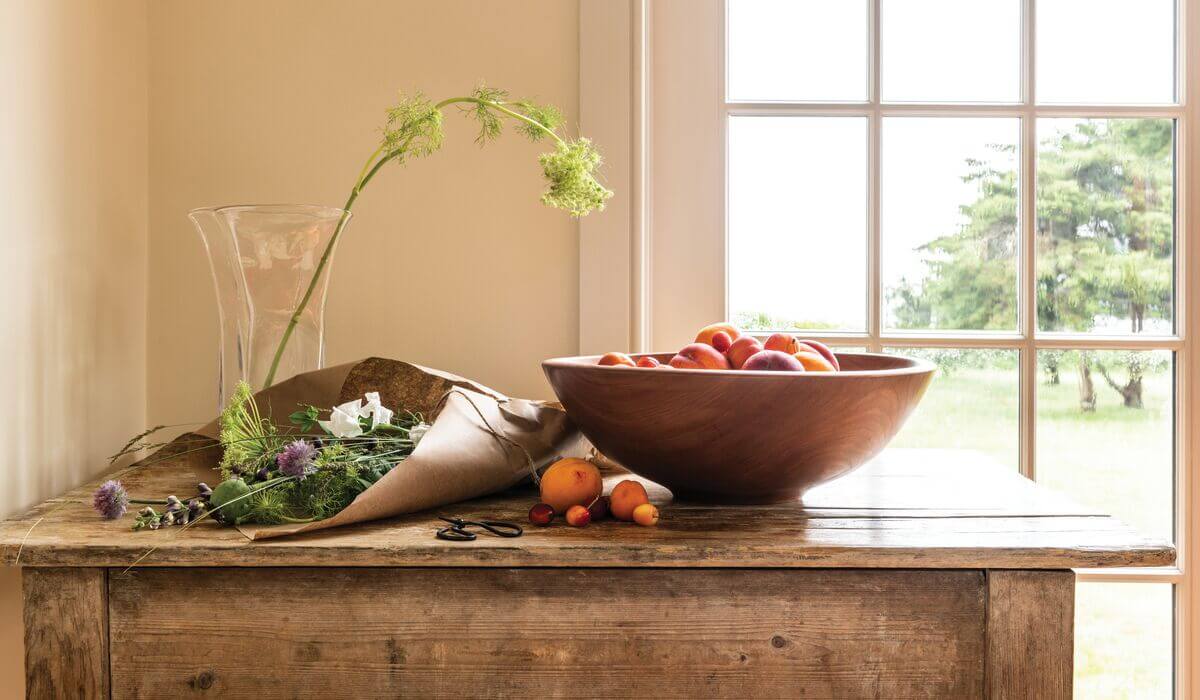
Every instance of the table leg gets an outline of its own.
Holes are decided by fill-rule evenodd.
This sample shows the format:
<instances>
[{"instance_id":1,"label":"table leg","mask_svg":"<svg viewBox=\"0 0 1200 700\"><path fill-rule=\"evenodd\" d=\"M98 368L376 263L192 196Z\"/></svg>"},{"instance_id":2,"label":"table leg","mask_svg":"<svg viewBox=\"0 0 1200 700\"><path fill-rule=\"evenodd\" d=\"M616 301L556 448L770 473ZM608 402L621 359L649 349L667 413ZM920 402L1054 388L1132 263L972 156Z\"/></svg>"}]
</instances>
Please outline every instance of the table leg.
<instances>
[{"instance_id":1,"label":"table leg","mask_svg":"<svg viewBox=\"0 0 1200 700\"><path fill-rule=\"evenodd\" d=\"M109 697L107 571L100 568L39 568L26 567L23 571L26 686L27 698L105 698Z\"/></svg>"},{"instance_id":2,"label":"table leg","mask_svg":"<svg viewBox=\"0 0 1200 700\"><path fill-rule=\"evenodd\" d=\"M987 570L987 627L986 674L987 696L993 699L1025 698L1052 699L1072 697L1073 667L1074 573L1068 570Z\"/></svg>"}]
</instances>

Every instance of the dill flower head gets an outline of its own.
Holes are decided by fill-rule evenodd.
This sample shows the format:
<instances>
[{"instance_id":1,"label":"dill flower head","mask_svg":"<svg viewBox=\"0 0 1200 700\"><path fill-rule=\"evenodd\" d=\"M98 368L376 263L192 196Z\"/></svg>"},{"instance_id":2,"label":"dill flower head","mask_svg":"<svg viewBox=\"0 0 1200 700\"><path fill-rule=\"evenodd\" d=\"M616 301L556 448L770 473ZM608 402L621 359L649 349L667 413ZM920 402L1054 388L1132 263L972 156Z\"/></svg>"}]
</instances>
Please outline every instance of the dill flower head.
<instances>
[{"instance_id":1,"label":"dill flower head","mask_svg":"<svg viewBox=\"0 0 1200 700\"><path fill-rule=\"evenodd\" d=\"M587 137L558 143L555 151L541 155L539 159L549 186L542 198L543 203L567 211L573 216L581 217L595 210L603 210L606 200L612 196L612 192L600 184L595 177L595 171L602 162L601 156Z\"/></svg>"},{"instance_id":2,"label":"dill flower head","mask_svg":"<svg viewBox=\"0 0 1200 700\"><path fill-rule=\"evenodd\" d=\"M280 472L287 476L303 476L312 466L317 453L316 449L309 442L302 440L295 440L287 445L276 457L276 463Z\"/></svg>"},{"instance_id":3,"label":"dill flower head","mask_svg":"<svg viewBox=\"0 0 1200 700\"><path fill-rule=\"evenodd\" d=\"M105 481L93 494L93 507L104 519L116 519L122 516L126 512L128 504L128 494L121 482L116 480Z\"/></svg>"},{"instance_id":4,"label":"dill flower head","mask_svg":"<svg viewBox=\"0 0 1200 700\"><path fill-rule=\"evenodd\" d=\"M395 154L394 159L398 164L405 162L408 158L428 156L440 148L443 140L442 122L443 118L442 113L433 103L420 93L410 96L401 93L398 103L387 110L387 118L383 133L383 149L385 153Z\"/></svg>"}]
</instances>

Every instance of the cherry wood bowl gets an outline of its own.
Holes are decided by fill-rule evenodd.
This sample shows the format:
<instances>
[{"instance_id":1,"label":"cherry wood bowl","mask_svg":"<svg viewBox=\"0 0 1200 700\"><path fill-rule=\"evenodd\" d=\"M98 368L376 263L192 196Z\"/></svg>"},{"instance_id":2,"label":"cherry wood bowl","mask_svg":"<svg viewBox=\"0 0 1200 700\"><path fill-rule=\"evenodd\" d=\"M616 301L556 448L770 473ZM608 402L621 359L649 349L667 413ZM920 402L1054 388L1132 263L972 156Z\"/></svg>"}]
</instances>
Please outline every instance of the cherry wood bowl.
<instances>
[{"instance_id":1,"label":"cherry wood bowl","mask_svg":"<svg viewBox=\"0 0 1200 700\"><path fill-rule=\"evenodd\" d=\"M881 451L896 434L924 394L935 369L930 362L902 356L865 353L837 353L843 372L779 372L728 370L653 369L597 365L600 355L544 360L543 369L566 412L597 449L634 472L669 488L676 497L723 503L770 503L796 499L811 487L850 472ZM672 353L652 355L665 365Z\"/></svg>"}]
</instances>

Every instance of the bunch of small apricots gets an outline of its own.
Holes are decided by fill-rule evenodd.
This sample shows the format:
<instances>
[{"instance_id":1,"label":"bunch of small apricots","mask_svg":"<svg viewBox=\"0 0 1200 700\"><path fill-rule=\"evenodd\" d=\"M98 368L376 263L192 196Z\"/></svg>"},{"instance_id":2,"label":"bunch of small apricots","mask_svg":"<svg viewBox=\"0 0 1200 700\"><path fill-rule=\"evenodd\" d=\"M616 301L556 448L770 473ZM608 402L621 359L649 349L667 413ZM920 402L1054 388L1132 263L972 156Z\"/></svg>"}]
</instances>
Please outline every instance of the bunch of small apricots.
<instances>
[{"instance_id":1,"label":"bunch of small apricots","mask_svg":"<svg viewBox=\"0 0 1200 700\"><path fill-rule=\"evenodd\" d=\"M646 527L658 524L659 514L657 507L650 503L645 489L639 481L628 479L616 484L609 495L604 495L602 478L596 466L587 460L566 457L552 464L541 476L539 484L541 501L531 508L528 516L531 523L541 526L548 526L560 513L569 525L579 528L611 516L618 520L635 522Z\"/></svg>"},{"instance_id":2,"label":"bunch of small apricots","mask_svg":"<svg viewBox=\"0 0 1200 700\"><path fill-rule=\"evenodd\" d=\"M839 362L829 347L815 340L803 340L787 333L775 333L762 342L727 323L718 323L703 328L696 337L695 341L679 350L665 366L653 357L645 356L635 359L624 353L612 352L605 354L599 361L599 365L651 368L730 370L834 372L840 370Z\"/></svg>"}]
</instances>

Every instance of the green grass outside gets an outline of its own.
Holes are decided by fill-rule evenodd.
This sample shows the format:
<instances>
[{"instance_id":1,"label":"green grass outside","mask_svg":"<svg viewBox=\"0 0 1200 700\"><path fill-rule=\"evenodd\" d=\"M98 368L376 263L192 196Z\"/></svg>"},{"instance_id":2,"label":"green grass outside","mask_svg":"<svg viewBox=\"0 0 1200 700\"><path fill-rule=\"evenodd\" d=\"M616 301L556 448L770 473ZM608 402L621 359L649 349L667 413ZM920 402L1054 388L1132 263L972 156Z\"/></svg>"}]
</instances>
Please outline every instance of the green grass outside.
<instances>
[{"instance_id":1,"label":"green grass outside","mask_svg":"<svg viewBox=\"0 0 1200 700\"><path fill-rule=\"evenodd\" d=\"M1123 407L1120 396L1095 373L1097 408L1089 414L1079 409L1077 366L1062 367L1059 385L1047 385L1044 375L1039 377L1037 401L1037 472L1039 482L1070 495L1076 502L1116 516L1144 534L1171 537L1173 513L1172 381L1169 369L1146 375L1143 410ZM1076 696L1082 698L1171 698L1172 609L1169 584L1087 583L1079 585L1077 600ZM1018 457L1018 373L1014 356L1000 358L988 368L962 368L938 377L892 446L953 448L979 451L1016 470Z\"/></svg>"}]
</instances>

